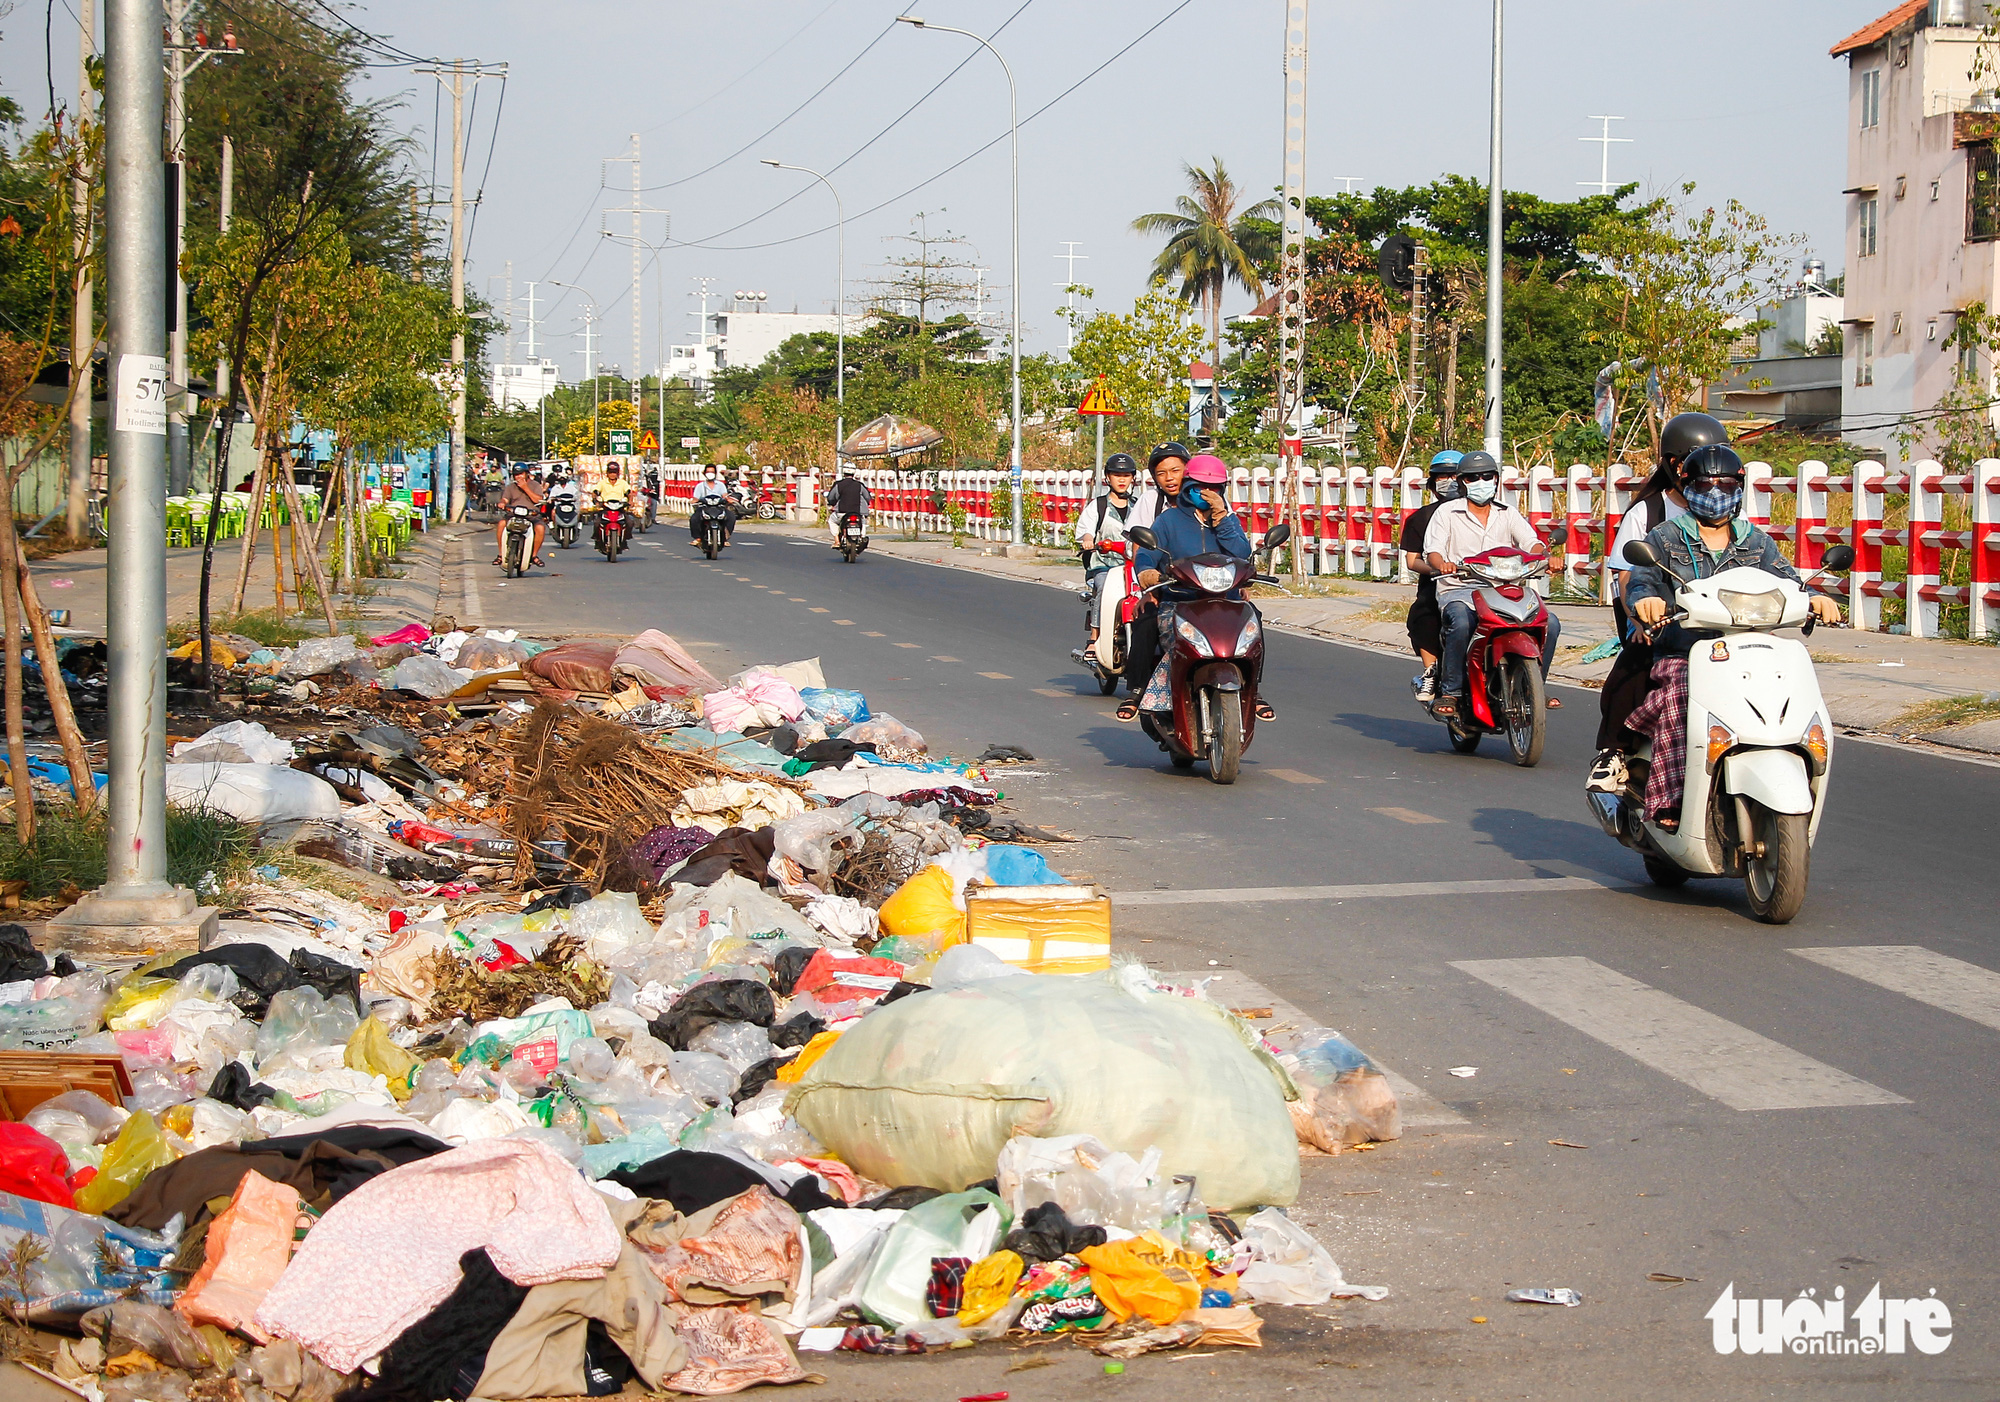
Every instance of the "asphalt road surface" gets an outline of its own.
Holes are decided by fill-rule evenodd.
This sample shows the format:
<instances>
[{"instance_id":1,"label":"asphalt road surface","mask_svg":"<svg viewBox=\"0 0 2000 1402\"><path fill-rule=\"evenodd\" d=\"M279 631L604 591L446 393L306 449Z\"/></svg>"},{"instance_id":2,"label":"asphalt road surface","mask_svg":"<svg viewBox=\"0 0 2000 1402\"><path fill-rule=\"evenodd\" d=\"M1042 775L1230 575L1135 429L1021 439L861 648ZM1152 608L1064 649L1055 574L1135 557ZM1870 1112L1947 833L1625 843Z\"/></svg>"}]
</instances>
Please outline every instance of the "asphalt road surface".
<instances>
[{"instance_id":1,"label":"asphalt road surface","mask_svg":"<svg viewBox=\"0 0 2000 1402\"><path fill-rule=\"evenodd\" d=\"M1495 739L1460 757L1408 697L1411 662L1299 636L1270 635L1265 690L1281 719L1260 727L1234 787L1176 770L1067 657L1079 640L1082 607L1066 592L872 555L847 567L819 535L746 525L715 564L689 546L685 526L665 521L618 564L550 546L551 571L508 583L475 569L482 619L543 636L665 628L718 672L819 654L832 685L853 687L955 754L1012 741L1038 758L1001 784L1023 815L1088 839L1048 850L1059 870L1117 893L1117 947L1159 969L1223 975L1231 1003L1342 1030L1400 1079L1407 1127L1401 1142L1304 1163L1306 1191L1293 1213L1329 1246L1350 1281L1389 1286L1385 1302L1268 1310L1263 1351L1142 1357L1118 1379L1069 1342L911 1359L824 1359L833 1397L943 1398L1006 1389L1017 1399L1075 1397L1081 1388L1170 1397L1360 1388L1385 1397L1993 1397L2000 1394L2000 1113L2000 920L1995 903L2000 768L1842 740L1804 913L1787 928L1756 923L1735 881L1658 890L1588 816L1581 788L1595 727L1595 695L1562 688L1541 767L1517 769ZM1880 1300L1943 1301L1952 1323L1943 1352L1719 1355L1707 1314L1728 1285L1738 1300L1842 1300L1844 1330L1878 1282ZM1584 1300L1573 1310L1505 1302L1509 1288L1573 1286Z\"/></svg>"}]
</instances>

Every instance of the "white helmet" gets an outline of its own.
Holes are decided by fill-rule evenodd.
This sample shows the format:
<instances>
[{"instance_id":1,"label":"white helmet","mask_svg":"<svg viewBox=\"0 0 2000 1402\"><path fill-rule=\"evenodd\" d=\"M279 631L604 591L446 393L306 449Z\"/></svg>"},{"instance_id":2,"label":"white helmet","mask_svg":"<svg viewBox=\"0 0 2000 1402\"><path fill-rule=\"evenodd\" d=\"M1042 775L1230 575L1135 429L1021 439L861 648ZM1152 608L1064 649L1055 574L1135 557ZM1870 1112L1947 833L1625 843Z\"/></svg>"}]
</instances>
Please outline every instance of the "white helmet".
<instances>
[{"instance_id":1,"label":"white helmet","mask_svg":"<svg viewBox=\"0 0 2000 1402\"><path fill-rule=\"evenodd\" d=\"M842 462L840 470L842 476L852 476L856 474L857 469L854 463L850 461Z\"/></svg>"}]
</instances>

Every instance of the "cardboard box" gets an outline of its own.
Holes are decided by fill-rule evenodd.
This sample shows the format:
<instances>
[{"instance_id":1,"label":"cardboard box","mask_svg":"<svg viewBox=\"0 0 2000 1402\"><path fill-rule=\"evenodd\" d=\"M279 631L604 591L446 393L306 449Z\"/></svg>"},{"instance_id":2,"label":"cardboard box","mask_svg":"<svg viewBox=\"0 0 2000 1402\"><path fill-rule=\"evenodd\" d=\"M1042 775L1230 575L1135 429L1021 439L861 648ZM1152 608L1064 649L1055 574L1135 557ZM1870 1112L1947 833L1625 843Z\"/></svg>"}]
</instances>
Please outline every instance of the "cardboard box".
<instances>
[{"instance_id":1,"label":"cardboard box","mask_svg":"<svg viewBox=\"0 0 2000 1402\"><path fill-rule=\"evenodd\" d=\"M1077 974L1108 970L1110 959L1112 903L1108 895L1089 885L1053 885L1025 887L976 886L967 889L965 901L969 942L988 949L1010 965L1037 974Z\"/></svg>"}]
</instances>

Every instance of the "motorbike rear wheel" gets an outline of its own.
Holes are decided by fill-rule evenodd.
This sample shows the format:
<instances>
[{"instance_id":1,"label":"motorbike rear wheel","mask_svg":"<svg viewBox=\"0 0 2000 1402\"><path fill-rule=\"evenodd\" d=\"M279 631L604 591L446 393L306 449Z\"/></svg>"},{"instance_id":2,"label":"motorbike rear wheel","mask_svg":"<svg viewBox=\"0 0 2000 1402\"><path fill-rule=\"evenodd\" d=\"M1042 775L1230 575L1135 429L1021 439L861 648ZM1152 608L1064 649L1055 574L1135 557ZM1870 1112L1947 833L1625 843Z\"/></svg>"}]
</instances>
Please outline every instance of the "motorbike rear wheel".
<instances>
[{"instance_id":1,"label":"motorbike rear wheel","mask_svg":"<svg viewBox=\"0 0 2000 1402\"><path fill-rule=\"evenodd\" d=\"M1211 691L1210 696L1210 712L1212 723L1209 751L1209 778L1216 784L1232 784L1238 777L1243 749L1242 694L1235 691Z\"/></svg>"},{"instance_id":2,"label":"motorbike rear wheel","mask_svg":"<svg viewBox=\"0 0 2000 1402\"><path fill-rule=\"evenodd\" d=\"M1761 845L1762 855L1744 851L1744 884L1752 911L1764 923L1788 924L1803 906L1808 884L1810 855L1810 815L1777 813L1752 800L1747 800L1753 830L1746 837L1746 849Z\"/></svg>"},{"instance_id":3,"label":"motorbike rear wheel","mask_svg":"<svg viewBox=\"0 0 2000 1402\"><path fill-rule=\"evenodd\" d=\"M1538 665L1521 656L1507 657L1503 674L1505 733L1513 760L1520 767L1532 767L1538 764L1544 749L1546 734L1546 699L1544 683Z\"/></svg>"},{"instance_id":4,"label":"motorbike rear wheel","mask_svg":"<svg viewBox=\"0 0 2000 1402\"><path fill-rule=\"evenodd\" d=\"M1463 754L1473 753L1478 748L1483 732L1462 727L1456 720L1448 720L1446 724L1448 737L1455 752Z\"/></svg>"},{"instance_id":5,"label":"motorbike rear wheel","mask_svg":"<svg viewBox=\"0 0 2000 1402\"><path fill-rule=\"evenodd\" d=\"M1120 678L1118 673L1105 674L1100 673L1097 678L1101 694L1108 697L1115 694Z\"/></svg>"}]
</instances>

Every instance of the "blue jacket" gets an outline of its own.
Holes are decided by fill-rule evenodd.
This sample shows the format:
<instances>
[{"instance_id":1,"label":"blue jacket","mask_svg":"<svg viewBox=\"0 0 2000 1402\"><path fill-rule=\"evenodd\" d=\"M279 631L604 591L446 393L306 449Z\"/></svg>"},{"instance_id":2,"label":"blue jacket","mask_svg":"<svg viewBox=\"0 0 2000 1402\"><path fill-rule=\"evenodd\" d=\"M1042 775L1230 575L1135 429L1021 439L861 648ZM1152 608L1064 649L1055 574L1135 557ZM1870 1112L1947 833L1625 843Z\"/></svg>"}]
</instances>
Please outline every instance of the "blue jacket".
<instances>
[{"instance_id":1,"label":"blue jacket","mask_svg":"<svg viewBox=\"0 0 2000 1402\"><path fill-rule=\"evenodd\" d=\"M1183 505L1161 513L1151 525L1160 549L1139 551L1136 561L1137 568L1163 570L1169 559L1184 559L1196 555L1217 553L1236 559L1249 559L1252 553L1250 543L1241 523L1234 515L1226 516L1218 526L1209 528L1193 508ZM1162 592L1169 599L1203 597L1180 587L1172 587Z\"/></svg>"},{"instance_id":2,"label":"blue jacket","mask_svg":"<svg viewBox=\"0 0 2000 1402\"><path fill-rule=\"evenodd\" d=\"M1718 555L1710 552L1700 538L1696 519L1690 515L1662 522L1645 537L1668 567L1686 581L1710 577L1731 568L1750 566L1799 583L1803 581L1768 534L1738 517L1732 521L1731 543ZM1677 587L1660 567L1634 566L1627 594L1628 606L1648 596L1673 604ZM1676 621L1663 631L1653 645L1657 655L1686 655L1697 641L1718 636L1713 630L1689 630Z\"/></svg>"}]
</instances>

